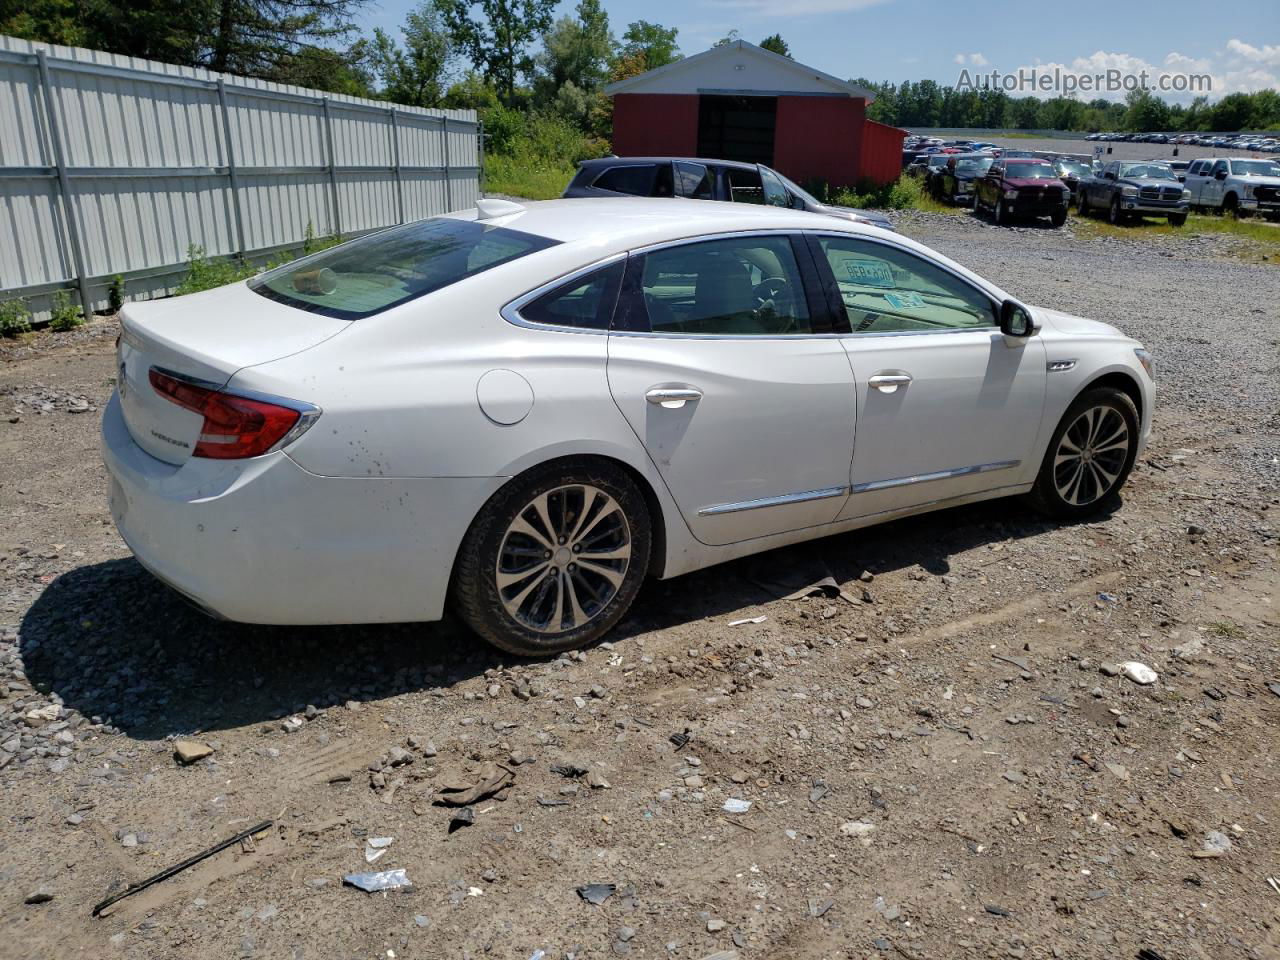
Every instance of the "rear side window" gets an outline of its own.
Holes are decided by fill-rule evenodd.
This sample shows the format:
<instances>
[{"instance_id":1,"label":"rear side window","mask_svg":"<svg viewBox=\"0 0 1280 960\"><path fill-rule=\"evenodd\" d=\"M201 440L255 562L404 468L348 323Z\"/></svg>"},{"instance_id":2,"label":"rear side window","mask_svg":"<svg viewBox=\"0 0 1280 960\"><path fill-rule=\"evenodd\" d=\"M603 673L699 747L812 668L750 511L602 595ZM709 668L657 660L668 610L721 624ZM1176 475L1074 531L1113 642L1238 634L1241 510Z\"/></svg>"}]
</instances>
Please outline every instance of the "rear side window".
<instances>
[{"instance_id":1,"label":"rear side window","mask_svg":"<svg viewBox=\"0 0 1280 960\"><path fill-rule=\"evenodd\" d=\"M757 171L737 168L726 168L725 177L729 185L731 201L764 204L764 192L760 175Z\"/></svg>"},{"instance_id":2,"label":"rear side window","mask_svg":"<svg viewBox=\"0 0 1280 960\"><path fill-rule=\"evenodd\" d=\"M361 238L268 272L249 282L250 288L261 295L306 311L347 321L374 315L495 267L557 244L559 241L481 222L441 218L420 221Z\"/></svg>"},{"instance_id":3,"label":"rear side window","mask_svg":"<svg viewBox=\"0 0 1280 960\"><path fill-rule=\"evenodd\" d=\"M675 168L677 195L682 197L709 200L714 199L714 190L712 176L706 167L700 164L684 162L675 162Z\"/></svg>"},{"instance_id":4,"label":"rear side window","mask_svg":"<svg viewBox=\"0 0 1280 960\"><path fill-rule=\"evenodd\" d=\"M621 260L616 263L571 280L520 308L519 313L524 320L532 323L591 330L608 330L626 261Z\"/></svg>"},{"instance_id":5,"label":"rear side window","mask_svg":"<svg viewBox=\"0 0 1280 960\"><path fill-rule=\"evenodd\" d=\"M640 196L649 196L654 186L656 167L650 164L633 165L612 167L600 174L593 183L593 187L626 194Z\"/></svg>"}]
</instances>

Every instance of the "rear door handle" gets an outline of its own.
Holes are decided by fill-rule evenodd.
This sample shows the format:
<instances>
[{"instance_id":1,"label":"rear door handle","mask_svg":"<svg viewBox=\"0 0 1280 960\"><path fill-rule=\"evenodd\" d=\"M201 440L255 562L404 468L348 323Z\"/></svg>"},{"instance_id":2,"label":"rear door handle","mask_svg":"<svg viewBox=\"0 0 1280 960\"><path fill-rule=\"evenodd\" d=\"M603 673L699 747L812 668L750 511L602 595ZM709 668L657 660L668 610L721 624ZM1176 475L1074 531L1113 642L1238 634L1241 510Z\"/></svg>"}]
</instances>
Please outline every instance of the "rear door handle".
<instances>
[{"instance_id":1,"label":"rear door handle","mask_svg":"<svg viewBox=\"0 0 1280 960\"><path fill-rule=\"evenodd\" d=\"M870 386L882 392L891 394L895 392L901 387L905 387L912 382L912 378L909 374L901 373L882 373L870 377L868 382Z\"/></svg>"},{"instance_id":2,"label":"rear door handle","mask_svg":"<svg viewBox=\"0 0 1280 960\"><path fill-rule=\"evenodd\" d=\"M700 400L703 395L699 389L689 386L680 387L653 387L645 395L648 402L669 409L678 409L683 407L687 402Z\"/></svg>"}]
</instances>

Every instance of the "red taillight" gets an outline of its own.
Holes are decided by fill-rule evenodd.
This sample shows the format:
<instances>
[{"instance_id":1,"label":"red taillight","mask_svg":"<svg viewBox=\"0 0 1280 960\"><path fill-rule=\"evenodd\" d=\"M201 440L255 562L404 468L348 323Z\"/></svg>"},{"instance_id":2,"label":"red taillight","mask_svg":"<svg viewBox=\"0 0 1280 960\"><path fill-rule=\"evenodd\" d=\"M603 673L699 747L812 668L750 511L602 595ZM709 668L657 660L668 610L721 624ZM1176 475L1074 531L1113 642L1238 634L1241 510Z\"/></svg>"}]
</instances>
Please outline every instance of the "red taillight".
<instances>
[{"instance_id":1,"label":"red taillight","mask_svg":"<svg viewBox=\"0 0 1280 960\"><path fill-rule=\"evenodd\" d=\"M202 416L204 420L198 440L193 451L193 456L217 459L236 459L256 456L268 451L287 435L298 423L303 414L298 409L220 391L194 384L152 368L149 372L150 383L157 392L179 406Z\"/></svg>"}]
</instances>

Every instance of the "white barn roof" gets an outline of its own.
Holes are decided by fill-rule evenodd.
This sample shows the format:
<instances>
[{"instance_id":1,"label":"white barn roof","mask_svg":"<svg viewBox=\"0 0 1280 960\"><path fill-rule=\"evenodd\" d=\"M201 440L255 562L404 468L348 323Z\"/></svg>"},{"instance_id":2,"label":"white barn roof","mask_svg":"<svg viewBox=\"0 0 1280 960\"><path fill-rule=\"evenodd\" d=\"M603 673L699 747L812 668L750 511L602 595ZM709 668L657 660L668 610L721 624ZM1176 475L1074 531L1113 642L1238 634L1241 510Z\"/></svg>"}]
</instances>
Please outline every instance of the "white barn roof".
<instances>
[{"instance_id":1,"label":"white barn roof","mask_svg":"<svg viewBox=\"0 0 1280 960\"><path fill-rule=\"evenodd\" d=\"M870 104L875 95L870 91L745 41L738 40L609 85L605 89L608 94L720 94L765 96L794 95L840 96L865 99Z\"/></svg>"}]
</instances>

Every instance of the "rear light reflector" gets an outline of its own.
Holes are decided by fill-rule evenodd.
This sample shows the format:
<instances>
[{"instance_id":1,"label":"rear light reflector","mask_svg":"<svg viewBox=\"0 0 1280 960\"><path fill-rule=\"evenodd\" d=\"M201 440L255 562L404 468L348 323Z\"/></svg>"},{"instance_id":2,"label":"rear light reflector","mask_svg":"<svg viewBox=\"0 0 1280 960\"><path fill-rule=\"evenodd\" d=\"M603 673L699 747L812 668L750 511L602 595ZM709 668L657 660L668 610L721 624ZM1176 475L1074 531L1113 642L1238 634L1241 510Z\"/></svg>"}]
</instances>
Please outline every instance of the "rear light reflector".
<instances>
[{"instance_id":1,"label":"rear light reflector","mask_svg":"<svg viewBox=\"0 0 1280 960\"><path fill-rule=\"evenodd\" d=\"M192 456L216 459L239 459L262 455L287 439L291 441L306 430L319 414L312 407L303 409L210 388L152 367L149 372L150 383L157 393L184 409L201 415L204 419Z\"/></svg>"}]
</instances>

